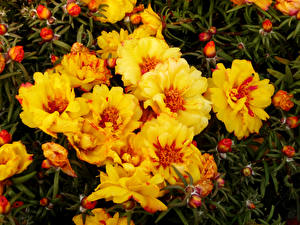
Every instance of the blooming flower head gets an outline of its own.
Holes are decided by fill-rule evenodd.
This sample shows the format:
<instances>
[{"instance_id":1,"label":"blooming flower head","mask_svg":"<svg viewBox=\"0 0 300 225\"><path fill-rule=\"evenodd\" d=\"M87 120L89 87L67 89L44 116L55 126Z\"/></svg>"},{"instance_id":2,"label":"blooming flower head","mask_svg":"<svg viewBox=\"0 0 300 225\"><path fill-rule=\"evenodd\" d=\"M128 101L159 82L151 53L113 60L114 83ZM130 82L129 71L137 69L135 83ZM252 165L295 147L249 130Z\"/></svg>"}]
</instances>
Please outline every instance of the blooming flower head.
<instances>
[{"instance_id":1,"label":"blooming flower head","mask_svg":"<svg viewBox=\"0 0 300 225\"><path fill-rule=\"evenodd\" d=\"M96 208L91 211L93 215L86 215L86 219L84 224L83 223L83 219L81 214L74 217L73 216L73 221L76 225L104 225L102 224L109 225L127 225L127 217L119 217L119 213L115 213L115 214L112 218L104 209L100 208ZM133 221L130 221L130 225L134 225Z\"/></svg>"},{"instance_id":2,"label":"blooming flower head","mask_svg":"<svg viewBox=\"0 0 300 225\"><path fill-rule=\"evenodd\" d=\"M201 170L202 164L200 151L192 144L193 137L194 135L193 128L189 128L179 122L166 114L163 113L155 119L149 121L144 124L137 138L139 143L138 144L143 154L150 158L151 167L150 165L151 172L155 175L158 174L171 184L174 184L181 181L180 180L173 167L176 167L185 177L189 177L186 172L190 173L195 183L201 179Z\"/></svg>"},{"instance_id":3,"label":"blooming flower head","mask_svg":"<svg viewBox=\"0 0 300 225\"><path fill-rule=\"evenodd\" d=\"M89 201L92 201L105 198L108 201L112 200L113 202L118 204L126 201L133 198L136 201L147 211L151 213L158 211L163 211L168 209L161 201L157 199L160 195L160 190L159 185L163 182L163 178L160 175L152 176L144 171L141 167L137 167L134 171L127 171L121 166L116 165L114 166L109 163L106 166L106 173L100 171L100 179L101 183L99 185L95 190L88 198Z\"/></svg>"},{"instance_id":4,"label":"blooming flower head","mask_svg":"<svg viewBox=\"0 0 300 225\"><path fill-rule=\"evenodd\" d=\"M98 46L102 49L98 51L98 52L102 54L101 57L102 59L106 59L110 57L115 58L117 58L117 54L118 46L128 39L128 31L126 30L121 29L119 33L114 30L111 32L102 31L100 36L97 39Z\"/></svg>"},{"instance_id":5,"label":"blooming flower head","mask_svg":"<svg viewBox=\"0 0 300 225\"><path fill-rule=\"evenodd\" d=\"M35 81L34 85L27 83L20 86L19 93L16 97L21 104L23 111L20 116L24 124L32 128L39 128L46 133L55 137L57 132L76 132L78 129L80 116L86 113L87 108L83 99L79 98L75 98L74 90L71 88L69 80L65 77L57 73L49 74L47 72L44 74L38 72L33 75Z\"/></svg>"},{"instance_id":6,"label":"blooming flower head","mask_svg":"<svg viewBox=\"0 0 300 225\"><path fill-rule=\"evenodd\" d=\"M189 66L185 59L170 59L163 64L158 65L154 70L143 75L139 83L136 93L137 97L141 100L144 100L144 108L151 106L154 111L158 114L162 113L166 113L173 117L178 119L178 121L194 129L195 134L199 134L208 124L208 120L210 117L209 113L211 109L210 102L201 95L207 90L207 79L201 76L201 72L194 68Z\"/></svg>"},{"instance_id":7,"label":"blooming flower head","mask_svg":"<svg viewBox=\"0 0 300 225\"><path fill-rule=\"evenodd\" d=\"M76 173L74 171L71 167L70 163L67 157L68 155L68 151L62 146L53 142L49 142L42 145L43 155L48 159L46 159L50 165L54 167L59 168L65 173L70 176L75 177L77 177Z\"/></svg>"},{"instance_id":8,"label":"blooming flower head","mask_svg":"<svg viewBox=\"0 0 300 225\"><path fill-rule=\"evenodd\" d=\"M16 46L11 48L10 48L8 52L9 57L14 61L19 62L19 63L23 60L24 56L24 53L23 46Z\"/></svg>"},{"instance_id":9,"label":"blooming flower head","mask_svg":"<svg viewBox=\"0 0 300 225\"><path fill-rule=\"evenodd\" d=\"M72 87L79 87L85 91L91 90L95 85L100 84L105 84L109 85L110 83L109 78L111 77L111 73L107 68L104 60L96 57L95 55L87 52L78 52L76 53L70 53L64 56L62 60L60 65L56 66L54 69L55 71L66 75L70 80Z\"/></svg>"},{"instance_id":10,"label":"blooming flower head","mask_svg":"<svg viewBox=\"0 0 300 225\"><path fill-rule=\"evenodd\" d=\"M74 2L70 2L72 3L68 3L66 7L66 9L69 15L70 15L74 17L80 16L79 15L81 11L81 7L77 4Z\"/></svg>"},{"instance_id":11,"label":"blooming flower head","mask_svg":"<svg viewBox=\"0 0 300 225\"><path fill-rule=\"evenodd\" d=\"M281 90L279 90L279 92L278 90L274 96L273 95L272 102L275 107L278 107L285 111L289 111L294 105L294 103L290 100L293 98L293 94L290 94L285 91Z\"/></svg>"},{"instance_id":12,"label":"blooming flower head","mask_svg":"<svg viewBox=\"0 0 300 225\"><path fill-rule=\"evenodd\" d=\"M267 11L269 7L272 3L272 0L232 0L230 1L234 3L235 4L240 5L248 3L253 3L255 4L262 9L266 11Z\"/></svg>"},{"instance_id":13,"label":"blooming flower head","mask_svg":"<svg viewBox=\"0 0 300 225\"><path fill-rule=\"evenodd\" d=\"M293 16L297 16L297 19L300 19L300 1L298 0L276 0L276 2L275 7L284 14L287 15Z\"/></svg>"},{"instance_id":14,"label":"blooming flower head","mask_svg":"<svg viewBox=\"0 0 300 225\"><path fill-rule=\"evenodd\" d=\"M262 120L266 120L269 116L264 110L271 102L271 97L274 91L274 87L270 84L268 79L260 80L258 75L253 68L250 61L242 60L234 60L231 69L226 69L223 64L217 64L217 68L213 73L212 77L209 81L208 97L211 99L213 105L213 109L216 114L218 119L225 123L226 129L230 132L234 132L238 139L245 137L254 132L259 132L259 130L262 125Z\"/></svg>"},{"instance_id":15,"label":"blooming flower head","mask_svg":"<svg viewBox=\"0 0 300 225\"><path fill-rule=\"evenodd\" d=\"M11 144L6 144L0 147L0 182L16 174L18 174L24 171L31 163L33 159L32 158L33 154L28 154L24 145L20 142L14 142Z\"/></svg>"},{"instance_id":16,"label":"blooming flower head","mask_svg":"<svg viewBox=\"0 0 300 225\"><path fill-rule=\"evenodd\" d=\"M138 40L134 39L125 41L123 46L118 47L118 56L116 68L116 73L122 74L122 79L125 86L129 86L130 89L134 90L144 74L150 71L154 70L157 65L164 62L169 58L179 58L181 54L179 48L169 48L165 41L156 38L150 37L146 37Z\"/></svg>"}]
</instances>

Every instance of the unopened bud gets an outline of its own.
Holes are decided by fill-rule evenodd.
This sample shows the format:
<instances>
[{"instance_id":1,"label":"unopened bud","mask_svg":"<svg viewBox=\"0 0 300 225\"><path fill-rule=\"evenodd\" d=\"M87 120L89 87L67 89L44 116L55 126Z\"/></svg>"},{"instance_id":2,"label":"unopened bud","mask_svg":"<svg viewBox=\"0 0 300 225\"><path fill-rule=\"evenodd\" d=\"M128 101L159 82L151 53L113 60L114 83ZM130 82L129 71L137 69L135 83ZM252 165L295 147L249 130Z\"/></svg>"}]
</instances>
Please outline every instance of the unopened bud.
<instances>
[{"instance_id":1,"label":"unopened bud","mask_svg":"<svg viewBox=\"0 0 300 225\"><path fill-rule=\"evenodd\" d=\"M295 155L295 151L294 147L290 146L284 146L282 150L283 154L288 157L291 158Z\"/></svg>"},{"instance_id":2,"label":"unopened bud","mask_svg":"<svg viewBox=\"0 0 300 225\"><path fill-rule=\"evenodd\" d=\"M7 26L4 24L0 24L0 35L2 35L6 34L7 30Z\"/></svg>"},{"instance_id":3,"label":"unopened bud","mask_svg":"<svg viewBox=\"0 0 300 225\"><path fill-rule=\"evenodd\" d=\"M49 9L42 5L38 5L37 9L36 10L37 14L39 19L49 19L51 16L51 11Z\"/></svg>"},{"instance_id":4,"label":"unopened bud","mask_svg":"<svg viewBox=\"0 0 300 225\"><path fill-rule=\"evenodd\" d=\"M88 201L86 195L81 201L81 206L86 209L90 209L88 210L94 209L97 204L97 201Z\"/></svg>"},{"instance_id":5,"label":"unopened bud","mask_svg":"<svg viewBox=\"0 0 300 225\"><path fill-rule=\"evenodd\" d=\"M12 139L11 135L8 131L4 129L5 130L1 130L0 133L0 146L2 146L2 145L10 143Z\"/></svg>"},{"instance_id":6,"label":"unopened bud","mask_svg":"<svg viewBox=\"0 0 300 225\"><path fill-rule=\"evenodd\" d=\"M216 56L216 52L215 45L214 41L209 41L211 42L208 42L205 46L203 51L205 56L208 58L212 58Z\"/></svg>"},{"instance_id":7,"label":"unopened bud","mask_svg":"<svg viewBox=\"0 0 300 225\"><path fill-rule=\"evenodd\" d=\"M0 196L0 214L8 214L10 210L11 206L10 202L9 202L5 196Z\"/></svg>"},{"instance_id":8,"label":"unopened bud","mask_svg":"<svg viewBox=\"0 0 300 225\"><path fill-rule=\"evenodd\" d=\"M217 148L218 152L223 153L231 152L232 151L232 147L231 149L233 143L231 139L227 138L225 138L221 140L218 143Z\"/></svg>"},{"instance_id":9,"label":"unopened bud","mask_svg":"<svg viewBox=\"0 0 300 225\"><path fill-rule=\"evenodd\" d=\"M70 15L74 17L80 16L79 15L81 11L81 7L77 4L73 2L68 4L67 3L66 9L69 14Z\"/></svg>"},{"instance_id":10,"label":"unopened bud","mask_svg":"<svg viewBox=\"0 0 300 225\"><path fill-rule=\"evenodd\" d=\"M188 204L191 208L197 208L201 207L202 203L202 200L200 196L196 194L193 194L190 198Z\"/></svg>"},{"instance_id":11,"label":"unopened bud","mask_svg":"<svg viewBox=\"0 0 300 225\"><path fill-rule=\"evenodd\" d=\"M43 206L48 206L49 204L49 199L45 197L41 199L40 200L40 205Z\"/></svg>"}]
</instances>

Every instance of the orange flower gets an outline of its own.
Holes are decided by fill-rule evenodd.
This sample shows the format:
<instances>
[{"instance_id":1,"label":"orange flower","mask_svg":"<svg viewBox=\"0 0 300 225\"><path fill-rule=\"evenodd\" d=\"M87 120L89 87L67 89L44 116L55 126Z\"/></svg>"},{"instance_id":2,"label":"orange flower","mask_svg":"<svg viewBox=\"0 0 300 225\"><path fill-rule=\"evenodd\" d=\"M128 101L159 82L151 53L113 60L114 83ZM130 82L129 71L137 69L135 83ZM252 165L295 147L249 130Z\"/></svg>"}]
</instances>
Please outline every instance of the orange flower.
<instances>
[{"instance_id":1,"label":"orange flower","mask_svg":"<svg viewBox=\"0 0 300 225\"><path fill-rule=\"evenodd\" d=\"M284 14L287 15L293 16L297 16L297 19L300 19L300 1L298 0L276 0L276 2L275 7Z\"/></svg>"},{"instance_id":2,"label":"orange flower","mask_svg":"<svg viewBox=\"0 0 300 225\"><path fill-rule=\"evenodd\" d=\"M267 11L272 2L272 0L232 0L230 1L234 3L235 4L240 5L248 3L253 3L255 4L262 9L266 11L266 9Z\"/></svg>"},{"instance_id":3,"label":"orange flower","mask_svg":"<svg viewBox=\"0 0 300 225\"><path fill-rule=\"evenodd\" d=\"M280 90L273 96L272 101L273 105L282 109L282 110L289 111L294 105L294 103L290 100L294 97L293 96L292 94L288 94L286 91Z\"/></svg>"},{"instance_id":4,"label":"orange flower","mask_svg":"<svg viewBox=\"0 0 300 225\"><path fill-rule=\"evenodd\" d=\"M58 57L53 54L51 54L50 57L51 63L53 64L60 58Z\"/></svg>"},{"instance_id":5,"label":"orange flower","mask_svg":"<svg viewBox=\"0 0 300 225\"><path fill-rule=\"evenodd\" d=\"M4 24L0 24L0 35L4 35L7 31L7 26Z\"/></svg>"},{"instance_id":6,"label":"orange flower","mask_svg":"<svg viewBox=\"0 0 300 225\"><path fill-rule=\"evenodd\" d=\"M70 163L67 157L68 153L66 149L60 145L53 142L49 142L42 145L42 148L44 155L47 159L46 160L51 166L61 168L63 172L70 176L75 177L77 177L76 173L74 171L71 167Z\"/></svg>"},{"instance_id":7,"label":"orange flower","mask_svg":"<svg viewBox=\"0 0 300 225\"><path fill-rule=\"evenodd\" d=\"M216 177L217 173L217 166L214 160L214 157L211 155L207 153L204 153L200 159L201 159L202 166L201 169L202 179L214 179Z\"/></svg>"},{"instance_id":8,"label":"orange flower","mask_svg":"<svg viewBox=\"0 0 300 225\"><path fill-rule=\"evenodd\" d=\"M79 16L79 15L81 11L81 9L79 5L73 2L66 5L68 6L66 7L67 11L71 16L75 17Z\"/></svg>"},{"instance_id":9,"label":"orange flower","mask_svg":"<svg viewBox=\"0 0 300 225\"><path fill-rule=\"evenodd\" d=\"M284 146L282 150L282 153L286 156L290 158L291 158L295 155L295 151L294 147L290 146Z\"/></svg>"},{"instance_id":10,"label":"orange flower","mask_svg":"<svg viewBox=\"0 0 300 225\"><path fill-rule=\"evenodd\" d=\"M223 153L231 152L233 150L231 149L233 142L232 144L232 140L228 138L225 138L221 140L218 143L217 148L218 152Z\"/></svg>"},{"instance_id":11,"label":"orange flower","mask_svg":"<svg viewBox=\"0 0 300 225\"><path fill-rule=\"evenodd\" d=\"M10 133L5 130L1 130L0 133L0 146L4 145L5 144L10 143L12 138L10 134Z\"/></svg>"},{"instance_id":12,"label":"orange flower","mask_svg":"<svg viewBox=\"0 0 300 225\"><path fill-rule=\"evenodd\" d=\"M38 5L37 10L36 8L38 18L41 19L49 19L51 16L51 11L43 5Z\"/></svg>"},{"instance_id":13,"label":"orange flower","mask_svg":"<svg viewBox=\"0 0 300 225\"><path fill-rule=\"evenodd\" d=\"M195 186L196 192L199 196L203 198L209 195L211 192L213 188L213 184L211 180L209 179L203 179L199 181Z\"/></svg>"},{"instance_id":14,"label":"orange flower","mask_svg":"<svg viewBox=\"0 0 300 225\"><path fill-rule=\"evenodd\" d=\"M214 41L209 41L211 42L208 42L205 46L203 51L205 56L209 58L212 58L216 56L216 52L215 45Z\"/></svg>"},{"instance_id":15,"label":"orange flower","mask_svg":"<svg viewBox=\"0 0 300 225\"><path fill-rule=\"evenodd\" d=\"M74 43L73 44L71 48L71 53L75 53L80 52L90 53L89 49L82 44L83 43L76 42Z\"/></svg>"},{"instance_id":16,"label":"orange flower","mask_svg":"<svg viewBox=\"0 0 300 225\"><path fill-rule=\"evenodd\" d=\"M12 60L20 63L23 59L24 57L24 53L23 46L17 46L10 48L8 54L9 56Z\"/></svg>"},{"instance_id":17,"label":"orange flower","mask_svg":"<svg viewBox=\"0 0 300 225\"><path fill-rule=\"evenodd\" d=\"M268 19L267 19L263 21L262 26L264 30L264 31L268 33L272 31L272 22Z\"/></svg>"},{"instance_id":18,"label":"orange flower","mask_svg":"<svg viewBox=\"0 0 300 225\"><path fill-rule=\"evenodd\" d=\"M288 117L286 120L287 125L291 128L295 128L299 126L299 120L297 116L292 116L294 117Z\"/></svg>"},{"instance_id":19,"label":"orange flower","mask_svg":"<svg viewBox=\"0 0 300 225\"><path fill-rule=\"evenodd\" d=\"M10 211L11 205L10 203L5 196L0 196L0 215L5 214L6 214Z\"/></svg>"},{"instance_id":20,"label":"orange flower","mask_svg":"<svg viewBox=\"0 0 300 225\"><path fill-rule=\"evenodd\" d=\"M53 39L54 36L53 31L52 29L45 27L41 29L40 34L41 38L45 41L49 41Z\"/></svg>"},{"instance_id":21,"label":"orange flower","mask_svg":"<svg viewBox=\"0 0 300 225\"><path fill-rule=\"evenodd\" d=\"M2 73L5 67L6 61L2 54L0 52L0 75Z\"/></svg>"}]
</instances>

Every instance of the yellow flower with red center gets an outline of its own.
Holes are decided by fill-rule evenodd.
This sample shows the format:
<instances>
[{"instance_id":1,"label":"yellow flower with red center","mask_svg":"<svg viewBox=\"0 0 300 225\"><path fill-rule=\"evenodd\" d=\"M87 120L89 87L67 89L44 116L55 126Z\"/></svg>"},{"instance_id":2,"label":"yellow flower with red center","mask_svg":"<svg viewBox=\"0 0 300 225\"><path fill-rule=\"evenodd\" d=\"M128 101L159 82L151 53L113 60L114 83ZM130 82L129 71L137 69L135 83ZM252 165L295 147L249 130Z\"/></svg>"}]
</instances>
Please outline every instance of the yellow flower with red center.
<instances>
[{"instance_id":1,"label":"yellow flower with red center","mask_svg":"<svg viewBox=\"0 0 300 225\"><path fill-rule=\"evenodd\" d=\"M208 120L210 117L209 113L211 109L210 102L201 95L207 90L207 79L201 76L201 72L194 68L189 66L185 59L170 59L163 64L157 65L154 71L151 71L143 75L141 80L139 82L136 94L139 99L144 101L144 108L151 106L154 111L158 114L163 112L168 114L187 126L193 128L195 135L200 133L208 124Z\"/></svg>"},{"instance_id":2,"label":"yellow flower with red center","mask_svg":"<svg viewBox=\"0 0 300 225\"><path fill-rule=\"evenodd\" d=\"M102 49L98 51L98 52L102 54L101 57L103 59L113 58L117 58L117 54L118 46L123 43L123 42L129 38L128 33L128 31L126 30L121 29L119 33L114 30L111 32L102 31L100 36L97 39L98 46Z\"/></svg>"},{"instance_id":3,"label":"yellow flower with red center","mask_svg":"<svg viewBox=\"0 0 300 225\"><path fill-rule=\"evenodd\" d=\"M281 90L279 90L279 92L278 90L274 96L273 95L272 102L275 107L278 107L285 111L289 111L294 105L294 103L290 100L293 98L293 94L290 94L285 91Z\"/></svg>"},{"instance_id":4,"label":"yellow flower with red center","mask_svg":"<svg viewBox=\"0 0 300 225\"><path fill-rule=\"evenodd\" d=\"M248 3L253 3L255 4L262 9L266 11L267 11L269 7L272 3L272 0L232 0L230 1L234 3L235 4L240 5Z\"/></svg>"},{"instance_id":5,"label":"yellow flower with red center","mask_svg":"<svg viewBox=\"0 0 300 225\"><path fill-rule=\"evenodd\" d=\"M276 0L276 2L275 7L284 14L287 15L293 16L297 16L297 19L300 19L300 1L298 0Z\"/></svg>"},{"instance_id":6,"label":"yellow flower with red center","mask_svg":"<svg viewBox=\"0 0 300 225\"><path fill-rule=\"evenodd\" d=\"M157 211L162 211L167 210L167 206L164 205L161 201L157 199L160 195L160 190L159 185L163 184L163 178L159 174L152 176L143 169L141 167L137 167L133 170L128 171L121 166L116 165L114 166L109 163L106 166L106 173L100 171L100 179L101 183L99 185L95 190L88 198L89 201L92 201L105 198L108 201L112 200L116 204L123 203L133 198L136 201L148 212L153 213Z\"/></svg>"},{"instance_id":7,"label":"yellow flower with red center","mask_svg":"<svg viewBox=\"0 0 300 225\"><path fill-rule=\"evenodd\" d=\"M274 86L270 84L268 79L260 80L258 75L254 70L250 61L242 60L234 60L231 69L226 69L223 64L217 64L217 68L213 73L212 77L209 81L208 95L211 100L213 105L213 109L216 114L218 119L225 123L226 129L230 132L234 132L238 139L245 137L254 132L258 133L262 124L261 120L265 120L269 118L269 116L264 110L271 102L271 97L274 91Z\"/></svg>"},{"instance_id":8,"label":"yellow flower with red center","mask_svg":"<svg viewBox=\"0 0 300 225\"><path fill-rule=\"evenodd\" d=\"M91 211L93 215L86 215L85 223L83 223L83 219L81 214L74 217L73 218L73 222L77 225L122 225L127 225L127 217L119 217L119 213L115 213L115 214L112 218L104 209L100 208L96 208ZM130 221L130 225L134 225L133 221Z\"/></svg>"},{"instance_id":9,"label":"yellow flower with red center","mask_svg":"<svg viewBox=\"0 0 300 225\"><path fill-rule=\"evenodd\" d=\"M88 101L90 112L88 115L84 116L85 121L84 122L80 132L69 135L69 140L76 150L78 158L93 164L102 165L107 158L111 158L115 161L120 162L118 154L114 151L125 145L127 136L140 126L141 122L138 121L143 113L135 96L128 94L124 94L122 87L112 87L110 91L106 85L101 86L95 86L92 93L87 93L82 96L84 98Z\"/></svg>"},{"instance_id":10,"label":"yellow flower with red center","mask_svg":"<svg viewBox=\"0 0 300 225\"><path fill-rule=\"evenodd\" d=\"M116 68L116 73L121 74L125 86L128 86L129 89L134 90L144 74L150 71L154 70L157 65L166 61L170 58L180 58L181 54L179 48L170 48L165 41L152 37L147 37L136 40L137 39L129 40L125 41L123 46L118 47L118 56Z\"/></svg>"},{"instance_id":11,"label":"yellow flower with red center","mask_svg":"<svg viewBox=\"0 0 300 225\"><path fill-rule=\"evenodd\" d=\"M100 84L105 84L109 85L110 83L109 79L111 76L110 70L106 67L105 60L98 58L93 54L86 52L78 52L74 53L70 53L64 56L62 60L60 65L56 66L53 70L62 74L66 75L70 80L72 87L80 87L82 90L87 91L91 90L95 85Z\"/></svg>"},{"instance_id":12,"label":"yellow flower with red center","mask_svg":"<svg viewBox=\"0 0 300 225\"><path fill-rule=\"evenodd\" d=\"M61 132L77 132L80 121L80 116L87 113L87 109L85 100L81 98L75 98L74 90L72 89L68 78L57 73L49 74L47 72L44 74L36 72L33 77L35 81L34 85L27 83L20 86L19 93L16 97L21 104L23 111L19 116L24 124L32 128L39 128L51 136L56 137L56 133Z\"/></svg>"},{"instance_id":13,"label":"yellow flower with red center","mask_svg":"<svg viewBox=\"0 0 300 225\"><path fill-rule=\"evenodd\" d=\"M76 173L74 171L71 167L70 163L67 157L68 155L68 151L62 146L53 142L49 142L42 145L42 147L43 153L46 158L47 163L54 167L59 168L65 173L70 176L75 177L77 177Z\"/></svg>"},{"instance_id":14,"label":"yellow flower with red center","mask_svg":"<svg viewBox=\"0 0 300 225\"><path fill-rule=\"evenodd\" d=\"M11 144L4 144L4 145L0 147L0 182L16 174L18 174L24 171L29 165L33 161L32 156L34 155L26 153L26 149L24 145L19 141L20 142L14 142Z\"/></svg>"},{"instance_id":15,"label":"yellow flower with red center","mask_svg":"<svg viewBox=\"0 0 300 225\"><path fill-rule=\"evenodd\" d=\"M202 178L201 169L203 165L201 158L202 157L200 152L192 143L194 135L193 128L189 128L179 122L166 114L162 113L157 119L152 119L144 124L137 138L138 144L137 144L145 156L149 157L151 166L150 167L151 172L155 175L159 174L160 175L171 184L174 184L181 181L180 180L173 167L176 167L185 177L189 177L186 172L190 173L193 178L194 182L198 182Z\"/></svg>"}]
</instances>

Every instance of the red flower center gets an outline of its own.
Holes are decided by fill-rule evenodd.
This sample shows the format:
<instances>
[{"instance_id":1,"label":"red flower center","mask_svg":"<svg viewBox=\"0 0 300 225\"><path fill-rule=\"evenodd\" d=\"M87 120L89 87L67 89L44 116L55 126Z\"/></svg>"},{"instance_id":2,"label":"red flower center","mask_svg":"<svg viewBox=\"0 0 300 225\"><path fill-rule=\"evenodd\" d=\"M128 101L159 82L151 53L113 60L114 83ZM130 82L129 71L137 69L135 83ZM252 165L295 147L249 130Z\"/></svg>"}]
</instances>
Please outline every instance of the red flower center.
<instances>
[{"instance_id":1,"label":"red flower center","mask_svg":"<svg viewBox=\"0 0 300 225\"><path fill-rule=\"evenodd\" d=\"M154 57L144 57L143 60L144 61L140 64L139 64L142 75L143 74L151 70L153 70L160 61Z\"/></svg>"},{"instance_id":2,"label":"red flower center","mask_svg":"<svg viewBox=\"0 0 300 225\"><path fill-rule=\"evenodd\" d=\"M107 127L106 126L105 122L111 122L115 131L116 130L118 129L118 124L117 120L119 119L119 112L117 108L113 107L108 107L106 108L105 108L101 115L101 121L99 122L99 126L103 128Z\"/></svg>"},{"instance_id":3,"label":"red flower center","mask_svg":"<svg viewBox=\"0 0 300 225\"><path fill-rule=\"evenodd\" d=\"M182 96L180 91L171 87L169 90L165 90L165 97L164 102L165 102L167 107L170 108L171 112L178 112L180 110L185 110L184 106L184 100Z\"/></svg>"},{"instance_id":4,"label":"red flower center","mask_svg":"<svg viewBox=\"0 0 300 225\"><path fill-rule=\"evenodd\" d=\"M48 96L48 105L45 107L44 105L44 110L48 112L48 113L52 113L56 111L57 111L61 114L67 107L69 103L68 100L60 98L55 97L54 100L50 100Z\"/></svg>"}]
</instances>

